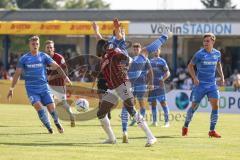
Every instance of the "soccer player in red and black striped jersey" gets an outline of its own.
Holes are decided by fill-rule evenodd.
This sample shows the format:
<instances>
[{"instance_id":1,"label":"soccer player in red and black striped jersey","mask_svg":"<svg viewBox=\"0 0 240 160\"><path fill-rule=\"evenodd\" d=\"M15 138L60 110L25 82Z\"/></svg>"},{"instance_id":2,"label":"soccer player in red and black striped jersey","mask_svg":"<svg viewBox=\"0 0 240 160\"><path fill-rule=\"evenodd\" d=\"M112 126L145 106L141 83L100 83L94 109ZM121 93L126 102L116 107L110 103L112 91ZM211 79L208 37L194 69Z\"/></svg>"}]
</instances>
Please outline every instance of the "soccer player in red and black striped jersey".
<instances>
[{"instance_id":1,"label":"soccer player in red and black striped jersey","mask_svg":"<svg viewBox=\"0 0 240 160\"><path fill-rule=\"evenodd\" d=\"M66 85L64 79L61 77L59 75L55 70L51 70L51 68L50 68L47 73L48 75L48 82L55 99L62 103L63 106L66 110L70 117L71 124L71 128L75 126L75 119L70 106L67 102L66 91ZM65 59L60 54L56 53L55 52L54 42L50 40L47 40L45 43L45 52L50 55L55 62L67 73L67 64L66 66Z\"/></svg>"},{"instance_id":2,"label":"soccer player in red and black striped jersey","mask_svg":"<svg viewBox=\"0 0 240 160\"><path fill-rule=\"evenodd\" d=\"M148 127L146 122L142 116L138 113L134 107L134 99L133 94L131 90L131 84L128 79L127 72L128 66L130 59L128 55L126 54L125 50L120 49L109 40L106 45L101 47L107 47L102 57L101 66L101 70L107 82L108 88L107 92L103 96L101 105L97 115L101 123L104 130L108 136L108 139L103 143L116 143L116 138L111 127L109 119L106 115L111 109L114 106L118 103L118 95L123 101L124 105L131 116L135 119L139 126L145 133L147 137L147 142L145 146L148 147L153 145L157 141L156 139ZM114 31L116 36L116 39L120 41L123 37L121 30L120 25L117 19L114 19L113 23L114 27ZM102 48L98 46L97 48ZM103 40L99 41L100 42Z\"/></svg>"}]
</instances>

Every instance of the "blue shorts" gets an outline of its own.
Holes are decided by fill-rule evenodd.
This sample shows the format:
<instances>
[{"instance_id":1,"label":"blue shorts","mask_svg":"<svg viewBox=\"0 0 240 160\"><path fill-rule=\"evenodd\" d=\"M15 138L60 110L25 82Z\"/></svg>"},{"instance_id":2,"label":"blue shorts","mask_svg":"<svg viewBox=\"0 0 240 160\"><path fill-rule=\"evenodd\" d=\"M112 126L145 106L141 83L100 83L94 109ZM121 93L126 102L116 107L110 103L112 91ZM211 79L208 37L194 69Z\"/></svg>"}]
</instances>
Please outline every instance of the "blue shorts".
<instances>
[{"instance_id":1,"label":"blue shorts","mask_svg":"<svg viewBox=\"0 0 240 160\"><path fill-rule=\"evenodd\" d=\"M45 106L54 102L53 99L53 97L50 91L47 90L47 91L39 93L34 93L28 92L28 97L31 104L33 105L37 102L39 101L40 102Z\"/></svg>"},{"instance_id":2,"label":"blue shorts","mask_svg":"<svg viewBox=\"0 0 240 160\"><path fill-rule=\"evenodd\" d=\"M166 97L165 92L161 91L163 90L157 89L153 89L155 90L150 91L148 99L148 102L152 102L157 101L161 102L166 101Z\"/></svg>"},{"instance_id":3,"label":"blue shorts","mask_svg":"<svg viewBox=\"0 0 240 160\"><path fill-rule=\"evenodd\" d=\"M200 86L197 86L193 87L190 98L191 101L196 103L200 103L204 96L207 95L208 99L210 98L214 98L218 99L220 98L219 91L216 86L209 87L207 88L203 88L205 87L198 85Z\"/></svg>"},{"instance_id":4,"label":"blue shorts","mask_svg":"<svg viewBox=\"0 0 240 160\"><path fill-rule=\"evenodd\" d=\"M147 89L147 85L133 85L132 89L133 87L133 93L134 97L135 97L139 100L143 100L144 97L146 93Z\"/></svg>"}]
</instances>

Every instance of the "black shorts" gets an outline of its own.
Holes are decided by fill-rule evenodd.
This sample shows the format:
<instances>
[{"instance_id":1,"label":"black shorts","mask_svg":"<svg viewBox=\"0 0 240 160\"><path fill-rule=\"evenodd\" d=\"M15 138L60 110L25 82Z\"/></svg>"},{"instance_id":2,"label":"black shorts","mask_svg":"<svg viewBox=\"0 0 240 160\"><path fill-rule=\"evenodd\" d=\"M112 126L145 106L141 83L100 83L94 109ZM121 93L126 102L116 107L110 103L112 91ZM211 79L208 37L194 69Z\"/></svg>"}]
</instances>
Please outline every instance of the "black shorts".
<instances>
[{"instance_id":1,"label":"black shorts","mask_svg":"<svg viewBox=\"0 0 240 160\"><path fill-rule=\"evenodd\" d=\"M100 94L104 94L107 90L108 89L107 82L104 78L102 73L100 73L98 77L97 86L99 95Z\"/></svg>"}]
</instances>

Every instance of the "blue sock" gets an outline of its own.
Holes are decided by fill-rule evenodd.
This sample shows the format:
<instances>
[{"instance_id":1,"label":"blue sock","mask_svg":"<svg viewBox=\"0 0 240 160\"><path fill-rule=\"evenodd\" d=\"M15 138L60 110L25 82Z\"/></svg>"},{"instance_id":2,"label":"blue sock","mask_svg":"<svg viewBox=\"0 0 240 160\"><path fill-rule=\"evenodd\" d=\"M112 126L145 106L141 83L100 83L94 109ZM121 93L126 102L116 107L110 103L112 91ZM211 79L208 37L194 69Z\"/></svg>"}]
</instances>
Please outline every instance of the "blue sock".
<instances>
[{"instance_id":1,"label":"blue sock","mask_svg":"<svg viewBox=\"0 0 240 160\"><path fill-rule=\"evenodd\" d=\"M144 118L145 116L146 110L144 106L143 108L140 108L140 113Z\"/></svg>"},{"instance_id":2,"label":"blue sock","mask_svg":"<svg viewBox=\"0 0 240 160\"><path fill-rule=\"evenodd\" d=\"M128 112L126 108L127 107L123 107L122 109L121 116L122 126L122 130L123 132L127 132L128 120Z\"/></svg>"},{"instance_id":3,"label":"blue sock","mask_svg":"<svg viewBox=\"0 0 240 160\"><path fill-rule=\"evenodd\" d=\"M215 130L215 127L218 119L219 113L218 115L218 110L212 110L211 115L210 129L211 131Z\"/></svg>"},{"instance_id":4,"label":"blue sock","mask_svg":"<svg viewBox=\"0 0 240 160\"><path fill-rule=\"evenodd\" d=\"M50 113L53 119L55 124L59 124L58 116L56 111L55 110Z\"/></svg>"},{"instance_id":5,"label":"blue sock","mask_svg":"<svg viewBox=\"0 0 240 160\"><path fill-rule=\"evenodd\" d=\"M160 37L160 38L154 41L150 44L147 46L146 47L146 51L147 49L148 53L156 52L167 40L167 36L163 35L161 36Z\"/></svg>"},{"instance_id":6,"label":"blue sock","mask_svg":"<svg viewBox=\"0 0 240 160\"><path fill-rule=\"evenodd\" d=\"M154 108L153 106L151 107L152 111L152 120L153 122L157 122L157 107L155 106Z\"/></svg>"},{"instance_id":7,"label":"blue sock","mask_svg":"<svg viewBox=\"0 0 240 160\"><path fill-rule=\"evenodd\" d=\"M191 107L190 107L187 112L187 115L185 120L184 127L188 128L189 124L191 121L194 113L197 109L198 107L195 109L194 109Z\"/></svg>"},{"instance_id":8,"label":"blue sock","mask_svg":"<svg viewBox=\"0 0 240 160\"><path fill-rule=\"evenodd\" d=\"M169 111L168 106L164 106L166 107L162 107L162 108L164 112L164 116L165 122L169 122Z\"/></svg>"},{"instance_id":9,"label":"blue sock","mask_svg":"<svg viewBox=\"0 0 240 160\"><path fill-rule=\"evenodd\" d=\"M44 109L41 109L37 111L38 113L39 118L46 128L49 129L51 128L50 122L47 115L45 114L47 114Z\"/></svg>"}]
</instances>

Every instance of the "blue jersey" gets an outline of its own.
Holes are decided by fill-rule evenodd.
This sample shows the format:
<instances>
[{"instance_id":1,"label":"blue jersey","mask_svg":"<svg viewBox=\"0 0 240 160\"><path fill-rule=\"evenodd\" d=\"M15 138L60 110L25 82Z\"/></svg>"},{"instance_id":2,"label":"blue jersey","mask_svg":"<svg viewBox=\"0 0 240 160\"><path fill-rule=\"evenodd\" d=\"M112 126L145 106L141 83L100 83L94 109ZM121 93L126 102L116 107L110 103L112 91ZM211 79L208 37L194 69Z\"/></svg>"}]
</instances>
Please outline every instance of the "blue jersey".
<instances>
[{"instance_id":1,"label":"blue jersey","mask_svg":"<svg viewBox=\"0 0 240 160\"><path fill-rule=\"evenodd\" d=\"M23 72L23 77L25 80L25 86L28 93L28 94L31 92L36 93L40 93L45 90L48 89L48 83L46 73L46 65L48 65L54 62L52 58L45 53L39 51L37 55L32 55L30 52L25 54L21 57L20 58L18 63L17 68L22 68Z\"/></svg>"},{"instance_id":2,"label":"blue jersey","mask_svg":"<svg viewBox=\"0 0 240 160\"><path fill-rule=\"evenodd\" d=\"M150 60L151 66L153 70L154 82L153 80L154 88L159 88L160 82L160 80L162 80L164 75L168 70L169 72L169 70L168 66L166 62L163 58L159 57L155 57Z\"/></svg>"},{"instance_id":3,"label":"blue jersey","mask_svg":"<svg viewBox=\"0 0 240 160\"><path fill-rule=\"evenodd\" d=\"M144 56L145 55L140 54L140 55L134 57L131 65L128 72L128 76L130 80L133 84L146 84L146 80L148 71L151 67L149 59Z\"/></svg>"},{"instance_id":4,"label":"blue jersey","mask_svg":"<svg viewBox=\"0 0 240 160\"><path fill-rule=\"evenodd\" d=\"M126 43L124 38L119 40L115 37L117 36L112 36L112 37L108 39L108 43L112 44L113 46L112 47L121 49L122 50L124 54L128 55L128 53L126 48L126 46L127 48Z\"/></svg>"},{"instance_id":5,"label":"blue jersey","mask_svg":"<svg viewBox=\"0 0 240 160\"><path fill-rule=\"evenodd\" d=\"M209 53L204 49L200 49L194 56L192 60L192 64L196 65L197 70L197 74L196 75L200 83L199 84L205 87L217 86L216 85L216 73L217 63L221 61L221 52L215 49L211 49L213 50Z\"/></svg>"}]
</instances>

